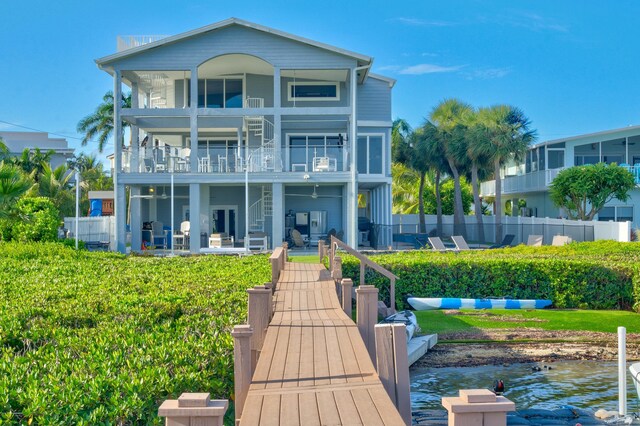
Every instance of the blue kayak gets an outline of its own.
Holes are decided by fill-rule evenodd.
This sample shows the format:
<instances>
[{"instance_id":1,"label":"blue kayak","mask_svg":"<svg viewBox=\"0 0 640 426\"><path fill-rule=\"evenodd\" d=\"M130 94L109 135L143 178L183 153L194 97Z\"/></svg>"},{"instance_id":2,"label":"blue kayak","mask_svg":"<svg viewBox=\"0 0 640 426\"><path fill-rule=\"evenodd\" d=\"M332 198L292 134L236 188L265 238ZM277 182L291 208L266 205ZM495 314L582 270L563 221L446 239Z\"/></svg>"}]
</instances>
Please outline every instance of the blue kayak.
<instances>
[{"instance_id":1,"label":"blue kayak","mask_svg":"<svg viewBox=\"0 0 640 426\"><path fill-rule=\"evenodd\" d=\"M551 305L553 301L544 299L482 299L460 298L428 298L408 297L407 302L416 310L454 309L542 309Z\"/></svg>"}]
</instances>

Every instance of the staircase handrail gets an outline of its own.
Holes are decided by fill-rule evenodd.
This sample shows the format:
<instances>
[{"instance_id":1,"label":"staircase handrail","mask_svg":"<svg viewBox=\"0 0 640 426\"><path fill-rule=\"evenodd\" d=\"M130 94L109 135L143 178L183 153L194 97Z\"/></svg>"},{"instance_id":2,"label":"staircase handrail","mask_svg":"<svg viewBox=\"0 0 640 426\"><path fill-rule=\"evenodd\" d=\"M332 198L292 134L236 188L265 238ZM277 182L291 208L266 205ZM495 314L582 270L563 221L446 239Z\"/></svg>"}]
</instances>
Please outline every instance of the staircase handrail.
<instances>
[{"instance_id":1,"label":"staircase handrail","mask_svg":"<svg viewBox=\"0 0 640 426\"><path fill-rule=\"evenodd\" d=\"M376 263L363 254L360 253L336 237L332 235L330 240L329 263L330 270L333 268L333 261L335 256L335 252L338 247L357 258L360 262L360 285L364 285L365 268L368 267L374 270L384 276L390 279L389 295L390 295L390 310L395 313L395 282L400 278L380 265Z\"/></svg>"}]
</instances>

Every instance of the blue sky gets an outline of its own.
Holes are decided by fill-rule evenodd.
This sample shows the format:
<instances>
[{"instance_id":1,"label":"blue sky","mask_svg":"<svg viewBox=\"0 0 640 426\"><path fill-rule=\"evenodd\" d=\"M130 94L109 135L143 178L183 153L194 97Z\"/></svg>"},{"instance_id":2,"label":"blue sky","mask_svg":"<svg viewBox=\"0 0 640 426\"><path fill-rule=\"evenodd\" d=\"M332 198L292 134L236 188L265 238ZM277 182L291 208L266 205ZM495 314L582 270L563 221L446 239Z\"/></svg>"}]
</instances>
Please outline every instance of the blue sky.
<instances>
[{"instance_id":1,"label":"blue sky","mask_svg":"<svg viewBox=\"0 0 640 426\"><path fill-rule=\"evenodd\" d=\"M0 2L0 15L4 18L0 28L0 120L67 136L71 146L80 147L75 125L84 116L93 111L106 91L112 88L112 79L96 67L94 59L115 52L117 35L177 34L233 16L375 57L373 71L398 79L393 95L393 116L407 119L412 126L419 126L438 101L453 96L478 107L507 102L522 108L543 140L640 124L638 101L640 97L640 57L638 53L640 2L634 0L598 1L593 0L517 1L488 0L394 1L325 0L321 2L249 1L161 1L23 0ZM0 130L25 130L1 122ZM85 151L94 151L97 144L90 144Z\"/></svg>"}]
</instances>

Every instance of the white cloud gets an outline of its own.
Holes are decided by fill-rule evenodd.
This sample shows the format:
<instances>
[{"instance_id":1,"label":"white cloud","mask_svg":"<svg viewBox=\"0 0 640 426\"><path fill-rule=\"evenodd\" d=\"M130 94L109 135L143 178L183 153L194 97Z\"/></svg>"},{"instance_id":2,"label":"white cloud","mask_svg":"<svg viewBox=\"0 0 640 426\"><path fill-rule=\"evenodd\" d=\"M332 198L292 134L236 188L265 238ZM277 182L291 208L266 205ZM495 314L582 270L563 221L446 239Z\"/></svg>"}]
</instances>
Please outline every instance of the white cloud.
<instances>
[{"instance_id":1,"label":"white cloud","mask_svg":"<svg viewBox=\"0 0 640 426\"><path fill-rule=\"evenodd\" d=\"M394 72L398 71L403 67L396 65L389 65L385 66L377 67L377 71L390 71Z\"/></svg>"},{"instance_id":2,"label":"white cloud","mask_svg":"<svg viewBox=\"0 0 640 426\"><path fill-rule=\"evenodd\" d=\"M431 27L446 27L458 25L456 23L447 21L436 21L426 20L418 18L404 17L399 17L390 20L401 24L410 26Z\"/></svg>"},{"instance_id":3,"label":"white cloud","mask_svg":"<svg viewBox=\"0 0 640 426\"><path fill-rule=\"evenodd\" d=\"M399 74L418 75L436 73L448 73L457 71L465 67L465 65L449 66L449 67L432 64L419 64L411 66L399 70Z\"/></svg>"}]
</instances>

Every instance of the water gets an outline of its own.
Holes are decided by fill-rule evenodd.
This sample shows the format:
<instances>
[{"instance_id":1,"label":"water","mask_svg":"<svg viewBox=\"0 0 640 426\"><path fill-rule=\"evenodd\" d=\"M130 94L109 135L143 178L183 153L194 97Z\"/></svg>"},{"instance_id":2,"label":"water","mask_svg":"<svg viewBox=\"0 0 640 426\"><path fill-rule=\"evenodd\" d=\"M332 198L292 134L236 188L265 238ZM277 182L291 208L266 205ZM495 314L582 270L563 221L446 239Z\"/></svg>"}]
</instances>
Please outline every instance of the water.
<instances>
[{"instance_id":1,"label":"water","mask_svg":"<svg viewBox=\"0 0 640 426\"><path fill-rule=\"evenodd\" d=\"M569 405L594 411L598 409L617 410L618 400L617 362L579 361L564 361L551 363L515 364L507 366L456 367L448 368L424 368L411 370L411 390L412 410L431 409L443 409L440 399L444 396L457 396L460 389L492 389L494 380L503 379L505 386L504 396L515 402L517 410L528 408L557 409L564 405ZM628 390L627 397L628 413L640 411L637 393L627 369ZM542 371L532 371L533 366L541 367ZM543 369L544 365L550 366L551 370Z\"/></svg>"}]
</instances>

